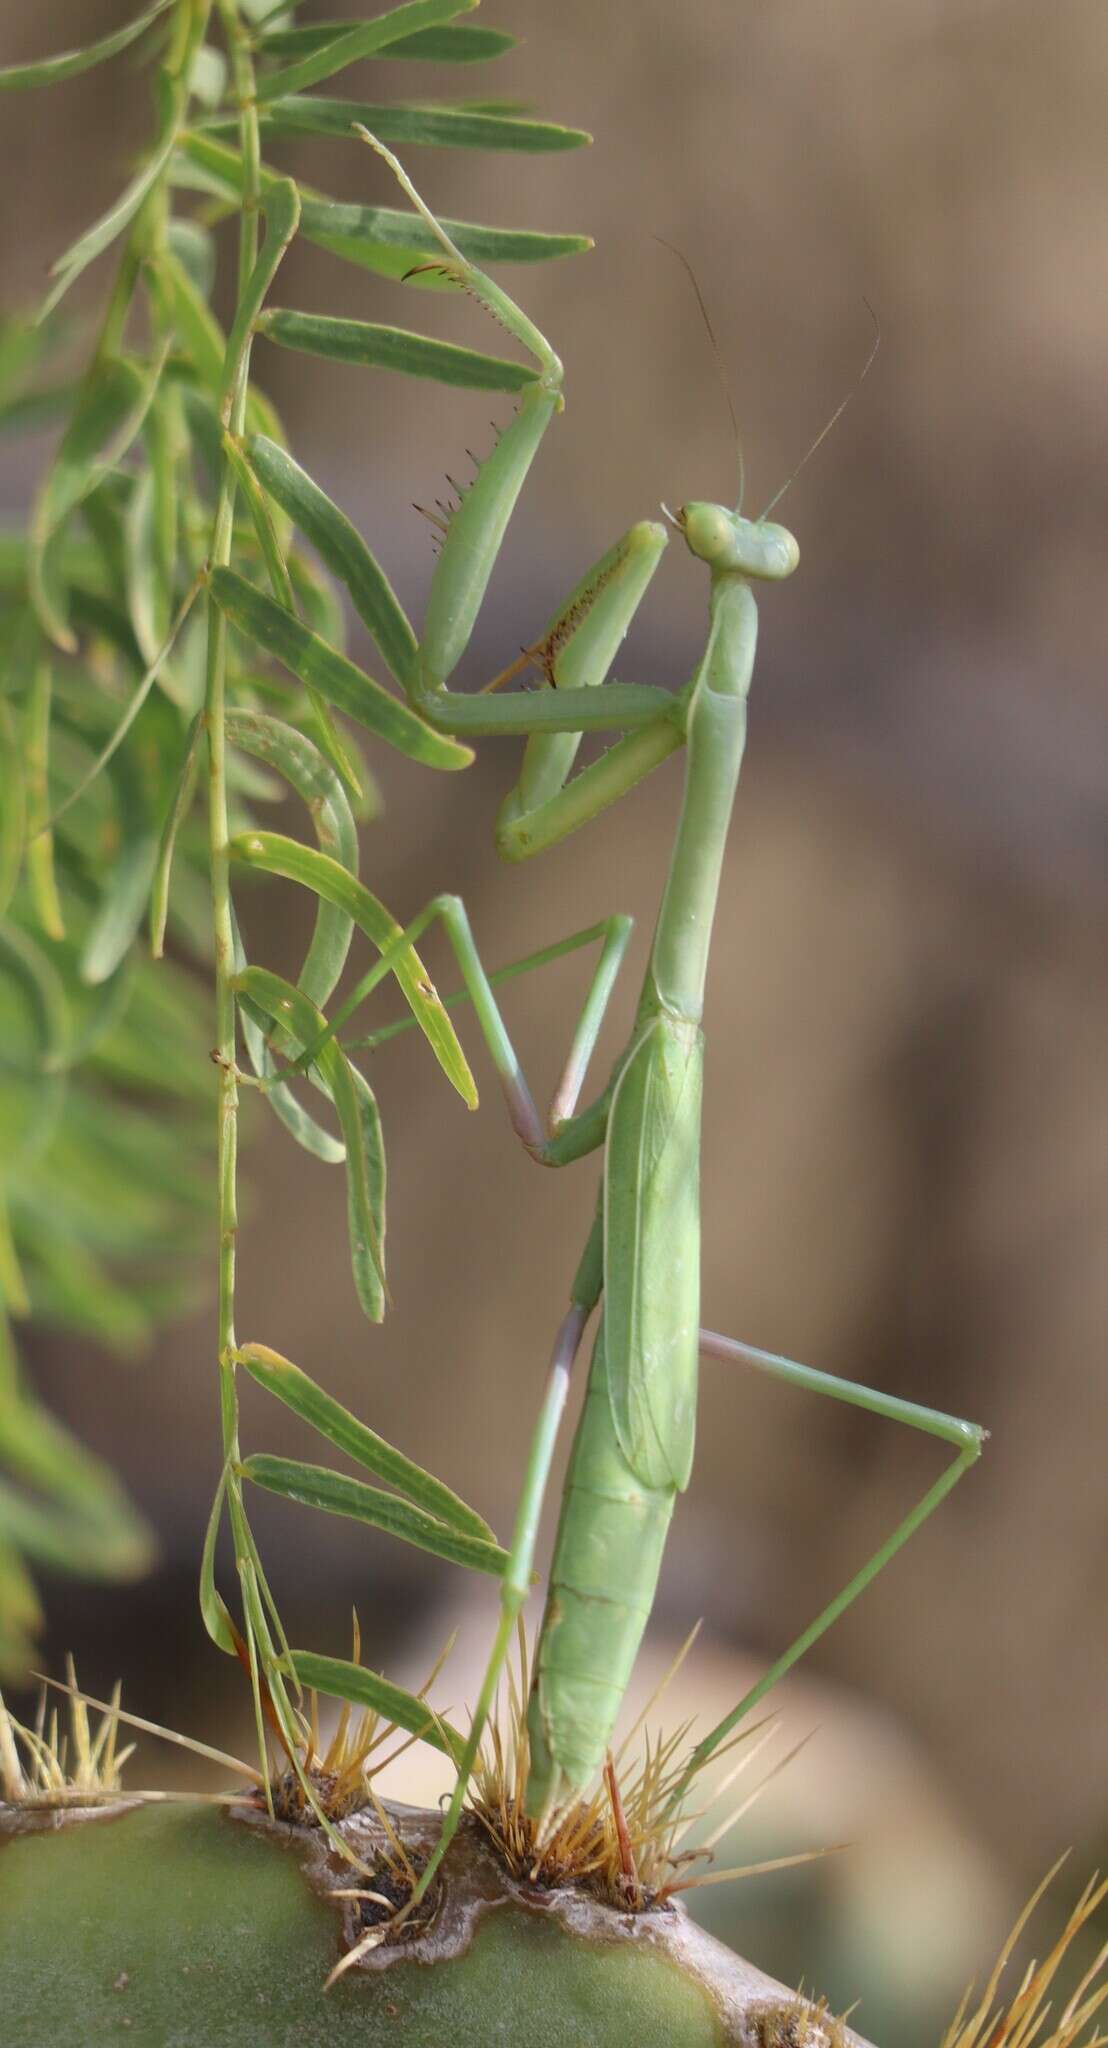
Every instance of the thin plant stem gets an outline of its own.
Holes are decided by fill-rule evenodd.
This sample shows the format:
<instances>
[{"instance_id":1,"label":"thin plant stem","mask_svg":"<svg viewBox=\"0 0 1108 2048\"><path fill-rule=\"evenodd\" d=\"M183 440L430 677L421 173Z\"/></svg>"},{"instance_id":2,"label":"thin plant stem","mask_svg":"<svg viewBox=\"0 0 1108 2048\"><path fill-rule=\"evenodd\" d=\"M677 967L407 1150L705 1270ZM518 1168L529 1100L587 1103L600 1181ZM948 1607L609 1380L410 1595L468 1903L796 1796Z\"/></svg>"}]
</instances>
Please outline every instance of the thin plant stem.
<instances>
[{"instance_id":1,"label":"thin plant stem","mask_svg":"<svg viewBox=\"0 0 1108 2048\"><path fill-rule=\"evenodd\" d=\"M215 968L216 1049L218 1060L217 1170L219 1269L218 1312L218 1352L223 1450L231 1475L229 1485L239 1488L233 1469L239 1458L237 1395L233 1354L235 1346L234 1301L237 1218L237 1145L238 1093L235 1063L234 935L229 872L229 833L225 733L227 626L224 612L209 599L205 707L209 763L209 841ZM237 0L217 0L229 50L240 113L240 144L244 169L238 267L238 298L242 300L257 257L260 184L260 151L252 54L239 20ZM236 484L234 470L224 457L210 552L210 568L230 563ZM240 435L245 421L250 362L249 336L235 361L228 365L229 388L222 395L231 433Z\"/></svg>"}]
</instances>

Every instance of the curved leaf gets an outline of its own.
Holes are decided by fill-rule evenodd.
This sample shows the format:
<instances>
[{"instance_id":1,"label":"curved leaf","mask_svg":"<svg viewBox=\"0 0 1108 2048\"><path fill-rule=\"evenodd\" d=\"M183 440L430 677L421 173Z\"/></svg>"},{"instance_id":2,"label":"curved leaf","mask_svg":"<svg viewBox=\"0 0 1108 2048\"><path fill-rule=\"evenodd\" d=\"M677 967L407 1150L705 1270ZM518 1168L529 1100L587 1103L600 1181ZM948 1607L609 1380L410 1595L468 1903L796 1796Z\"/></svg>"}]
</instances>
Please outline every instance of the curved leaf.
<instances>
[{"instance_id":1,"label":"curved leaf","mask_svg":"<svg viewBox=\"0 0 1108 2048\"><path fill-rule=\"evenodd\" d=\"M179 125L187 99L187 87L164 72L159 73L157 90L159 114L157 134L152 152L117 200L53 265L51 273L57 280L42 309L43 318L54 308L75 280L128 226L163 173L176 145Z\"/></svg>"},{"instance_id":2,"label":"curved leaf","mask_svg":"<svg viewBox=\"0 0 1108 2048\"><path fill-rule=\"evenodd\" d=\"M321 851L337 860L351 874L357 875L359 854L357 833L350 807L336 771L307 737L274 716L256 711L230 710L225 717L228 742L244 749L277 770L301 798L309 811ZM353 929L351 914L321 899L315 932L297 984L317 1007L325 1005L344 968Z\"/></svg>"},{"instance_id":3,"label":"curved leaf","mask_svg":"<svg viewBox=\"0 0 1108 2048\"><path fill-rule=\"evenodd\" d=\"M325 1164L344 1164L347 1147L307 1111L289 1086L278 1080L279 1067L269 1044L270 1033L266 1014L255 1012L245 1000L240 1006L244 1040L255 1074L266 1083L263 1099L292 1137L305 1151ZM236 922L233 918L235 942L235 969L239 973L246 968L246 959ZM319 1073L308 1076L330 1100L329 1089Z\"/></svg>"},{"instance_id":4,"label":"curved leaf","mask_svg":"<svg viewBox=\"0 0 1108 2048\"><path fill-rule=\"evenodd\" d=\"M383 1321L386 1294L384 1274L384 1238L385 1162L376 1102L369 1085L332 1041L321 1048L316 1064L339 1117L345 1143L349 1241L355 1287L363 1310L372 1321ZM326 1019L304 994L268 970L250 966L235 975L233 985L240 995L249 999L303 1048L311 1045L326 1032Z\"/></svg>"},{"instance_id":5,"label":"curved leaf","mask_svg":"<svg viewBox=\"0 0 1108 2048\"><path fill-rule=\"evenodd\" d=\"M291 839L272 833L248 833L231 840L231 856L247 865L293 880L348 912L382 955L404 938L403 929L373 894L339 863ZM419 1025L445 1074L470 1108L477 1107L477 1093L473 1078L444 1006L413 946L405 944L392 960L391 969ZM313 1042L300 1034L305 1045Z\"/></svg>"},{"instance_id":6,"label":"curved leaf","mask_svg":"<svg viewBox=\"0 0 1108 2048\"><path fill-rule=\"evenodd\" d=\"M440 1715L434 1714L425 1701L407 1693L359 1664L302 1650L293 1650L290 1659L294 1675L303 1687L369 1710L426 1741L459 1763L465 1749L464 1738Z\"/></svg>"},{"instance_id":7,"label":"curved leaf","mask_svg":"<svg viewBox=\"0 0 1108 2048\"><path fill-rule=\"evenodd\" d=\"M491 1545L496 1543L493 1532L483 1518L461 1501L453 1491L394 1448L328 1394L300 1368L267 1346L250 1342L235 1351L236 1362L244 1366L258 1384L364 1468L404 1493L430 1516L459 1532Z\"/></svg>"},{"instance_id":8,"label":"curved leaf","mask_svg":"<svg viewBox=\"0 0 1108 2048\"><path fill-rule=\"evenodd\" d=\"M81 73L109 59L130 45L172 4L172 0L155 0L153 4L132 22L89 45L45 59L0 69L0 91L21 90L56 84Z\"/></svg>"}]
</instances>

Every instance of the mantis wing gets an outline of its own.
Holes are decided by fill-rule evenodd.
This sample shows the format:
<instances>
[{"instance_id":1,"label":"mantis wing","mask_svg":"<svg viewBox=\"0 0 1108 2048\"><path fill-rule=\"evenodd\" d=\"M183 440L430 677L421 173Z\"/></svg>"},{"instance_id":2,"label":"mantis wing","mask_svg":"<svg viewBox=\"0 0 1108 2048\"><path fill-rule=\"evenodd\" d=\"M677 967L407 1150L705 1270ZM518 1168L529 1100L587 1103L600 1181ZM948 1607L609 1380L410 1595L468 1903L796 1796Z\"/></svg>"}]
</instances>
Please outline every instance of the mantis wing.
<instances>
[{"instance_id":1,"label":"mantis wing","mask_svg":"<svg viewBox=\"0 0 1108 2048\"><path fill-rule=\"evenodd\" d=\"M623 1454L643 1485L686 1487L690 1473L694 1444L698 1350L700 1255L698 1189L703 1040L698 1028L675 1029L668 1019L656 1019L647 1026L620 1074L611 1106L605 1166L605 1337L613 1421Z\"/></svg>"}]
</instances>

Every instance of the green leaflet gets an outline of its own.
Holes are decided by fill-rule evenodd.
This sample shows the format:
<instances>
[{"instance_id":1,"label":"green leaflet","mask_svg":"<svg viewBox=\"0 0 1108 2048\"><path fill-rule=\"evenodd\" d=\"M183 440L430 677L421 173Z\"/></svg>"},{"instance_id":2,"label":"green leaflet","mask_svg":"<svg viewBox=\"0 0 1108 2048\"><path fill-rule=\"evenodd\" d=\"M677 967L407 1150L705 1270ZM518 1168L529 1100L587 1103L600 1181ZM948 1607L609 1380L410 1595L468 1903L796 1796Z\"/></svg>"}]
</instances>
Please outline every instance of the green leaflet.
<instances>
[{"instance_id":1,"label":"green leaflet","mask_svg":"<svg viewBox=\"0 0 1108 2048\"><path fill-rule=\"evenodd\" d=\"M392 208L344 204L301 185L300 236L353 263L399 279L429 258L442 259L441 245L425 222L413 213ZM483 268L501 262L537 262L582 252L593 247L591 237L495 228L443 218L441 225L465 256ZM205 134L185 130L180 137L181 154L213 190L236 196L242 189L242 165L239 153ZM412 282L429 289L456 290L433 266ZM263 190L276 173L262 169Z\"/></svg>"},{"instance_id":2,"label":"green leaflet","mask_svg":"<svg viewBox=\"0 0 1108 2048\"><path fill-rule=\"evenodd\" d=\"M128 1574L123 1570L109 1532L94 1530L88 1522L56 1505L47 1506L26 1497L0 1480L0 1543L11 1544L37 1563L82 1576Z\"/></svg>"},{"instance_id":3,"label":"green leaflet","mask_svg":"<svg viewBox=\"0 0 1108 2048\"><path fill-rule=\"evenodd\" d=\"M332 1041L320 1049L317 1068L338 1114L346 1150L348 1231L353 1275L360 1304L371 1321L381 1322L385 1310L384 1245L385 1160L376 1103L368 1084ZM232 986L305 1048L326 1032L326 1019L302 992L268 970L248 966L234 976Z\"/></svg>"},{"instance_id":4,"label":"green leaflet","mask_svg":"<svg viewBox=\"0 0 1108 2048\"><path fill-rule=\"evenodd\" d=\"M508 1562L507 1553L494 1543L456 1531L397 1496L319 1466L268 1454L253 1454L239 1468L241 1476L264 1489L304 1505L364 1522L445 1560L501 1577Z\"/></svg>"},{"instance_id":5,"label":"green leaflet","mask_svg":"<svg viewBox=\"0 0 1108 2048\"><path fill-rule=\"evenodd\" d=\"M49 766L50 712L53 679L49 660L43 655L36 662L24 714L25 728L24 776L26 835L25 860L32 905L38 922L47 937L57 940L64 936L64 921L55 877L53 832L47 821L50 816Z\"/></svg>"},{"instance_id":6,"label":"green leaflet","mask_svg":"<svg viewBox=\"0 0 1108 2048\"><path fill-rule=\"evenodd\" d=\"M453 63L479 62L497 57L517 46L517 38L504 32L477 26L460 25L424 29L399 38L375 53L379 58ZM313 54L349 32L349 22L341 21L265 31L260 39L265 55L299 58Z\"/></svg>"},{"instance_id":7,"label":"green leaflet","mask_svg":"<svg viewBox=\"0 0 1108 2048\"><path fill-rule=\"evenodd\" d=\"M412 628L385 575L353 524L286 452L264 436L252 436L247 445L247 456L258 481L314 546L328 567L346 587L356 611L368 628L391 671L401 686L408 690L414 675L419 648Z\"/></svg>"},{"instance_id":8,"label":"green leaflet","mask_svg":"<svg viewBox=\"0 0 1108 2048\"><path fill-rule=\"evenodd\" d=\"M464 1753L464 1738L441 1716L433 1713L425 1701L409 1694L362 1666L349 1661L295 1649L291 1654L291 1664L294 1675L302 1686L376 1712L388 1721L417 1735L458 1762Z\"/></svg>"},{"instance_id":9,"label":"green leaflet","mask_svg":"<svg viewBox=\"0 0 1108 2048\"><path fill-rule=\"evenodd\" d=\"M241 445L231 434L225 433L222 442L224 454L247 501L274 597L283 608L296 614L296 597L271 508L251 469ZM322 750L356 801L363 801L364 792L358 766L331 718L327 704L315 689L308 689L308 696Z\"/></svg>"},{"instance_id":10,"label":"green leaflet","mask_svg":"<svg viewBox=\"0 0 1108 2048\"><path fill-rule=\"evenodd\" d=\"M152 23L172 4L172 0L157 0L132 22L85 47L60 54L55 57L0 69L0 91L15 91L53 85L80 74L117 54L139 38Z\"/></svg>"},{"instance_id":11,"label":"green leaflet","mask_svg":"<svg viewBox=\"0 0 1108 2048\"><path fill-rule=\"evenodd\" d=\"M224 335L195 278L171 246L158 254L153 273L163 288L181 345L208 389L218 396L221 385L226 343Z\"/></svg>"},{"instance_id":12,"label":"green leaflet","mask_svg":"<svg viewBox=\"0 0 1108 2048\"><path fill-rule=\"evenodd\" d=\"M0 787L3 791L3 801L0 805L0 919L5 916L18 881L23 859L26 799L23 755L18 740L17 723L7 699L0 699Z\"/></svg>"},{"instance_id":13,"label":"green leaflet","mask_svg":"<svg viewBox=\"0 0 1108 2048\"><path fill-rule=\"evenodd\" d=\"M179 126L187 99L187 87L163 71L158 75L157 92L159 113L157 134L152 152L111 208L54 263L51 273L57 280L46 300L40 318L51 312L74 281L128 226L162 175L177 143Z\"/></svg>"},{"instance_id":14,"label":"green leaflet","mask_svg":"<svg viewBox=\"0 0 1108 2048\"><path fill-rule=\"evenodd\" d=\"M382 955L404 937L402 927L364 885L338 862L291 839L275 833L248 833L231 840L231 858L296 882L348 912ZM443 1003L413 947L405 944L392 961L392 970L414 1016L445 1074L470 1108L476 1108L478 1091ZM299 1033L305 1045L313 1042Z\"/></svg>"},{"instance_id":15,"label":"green leaflet","mask_svg":"<svg viewBox=\"0 0 1108 2048\"><path fill-rule=\"evenodd\" d=\"M255 1074L269 1083L263 1098L293 1138L305 1151L325 1164L343 1164L347 1157L345 1144L317 1121L301 1104L288 1086L277 1081L278 1063L271 1052L262 1013L253 1013L248 1002L243 1002L241 1013L244 1040ZM246 965L240 942L236 955L236 968L240 969ZM327 1095L327 1088L318 1075L311 1075L311 1079Z\"/></svg>"},{"instance_id":16,"label":"green leaflet","mask_svg":"<svg viewBox=\"0 0 1108 2048\"><path fill-rule=\"evenodd\" d=\"M356 1462L402 1492L437 1521L490 1546L496 1544L494 1535L485 1520L458 1498L453 1491L394 1448L328 1394L300 1368L267 1346L250 1342L236 1350L235 1359L266 1390Z\"/></svg>"},{"instance_id":17,"label":"green leaflet","mask_svg":"<svg viewBox=\"0 0 1108 2048\"><path fill-rule=\"evenodd\" d=\"M362 367L379 367L463 388L516 393L538 380L538 372L531 367L418 334L405 329L357 320L273 308L262 315L257 328L271 341L287 348Z\"/></svg>"},{"instance_id":18,"label":"green leaflet","mask_svg":"<svg viewBox=\"0 0 1108 2048\"><path fill-rule=\"evenodd\" d=\"M199 752L203 731L203 712L197 712L190 726L184 754L164 824L156 858L150 896L150 941L153 958L163 958L165 929L168 914L171 876L177 834L191 807L199 763Z\"/></svg>"},{"instance_id":19,"label":"green leaflet","mask_svg":"<svg viewBox=\"0 0 1108 2048\"><path fill-rule=\"evenodd\" d=\"M355 126L364 126L382 141L407 146L459 147L493 151L550 152L578 148L592 141L587 132L554 124L460 107L395 103L369 103L295 94L285 98L269 99L262 109L264 133L274 137L313 135L352 139ZM222 119L211 126L226 126Z\"/></svg>"},{"instance_id":20,"label":"green leaflet","mask_svg":"<svg viewBox=\"0 0 1108 2048\"><path fill-rule=\"evenodd\" d=\"M110 754L103 750L115 794L119 843L96 911L86 934L80 960L80 978L93 987L108 980L125 957L142 923L153 880L158 854L159 835L155 831L149 808L149 791L139 758L122 751Z\"/></svg>"},{"instance_id":21,"label":"green leaflet","mask_svg":"<svg viewBox=\"0 0 1108 2048\"><path fill-rule=\"evenodd\" d=\"M180 419L179 393L167 378L147 413L144 435L149 465L136 477L124 515L125 575L131 623L146 665L154 663L167 638L171 624L178 545L179 480L177 474Z\"/></svg>"},{"instance_id":22,"label":"green leaflet","mask_svg":"<svg viewBox=\"0 0 1108 2048\"><path fill-rule=\"evenodd\" d=\"M48 553L51 542L71 513L97 489L131 446L142 427L156 391L166 359L164 348L147 364L120 356L109 361L81 385L76 407L32 510L28 541L28 581L31 597L46 635L67 652L76 652L77 641L64 615Z\"/></svg>"},{"instance_id":23,"label":"green leaflet","mask_svg":"<svg viewBox=\"0 0 1108 2048\"><path fill-rule=\"evenodd\" d=\"M282 721L262 712L230 709L226 716L226 739L276 769L301 798L309 811L321 851L337 860L345 870L356 876L358 865L357 833L350 807L336 771L307 737ZM325 1005L344 968L354 924L349 912L321 899L313 937L297 985L320 1008Z\"/></svg>"},{"instance_id":24,"label":"green leaflet","mask_svg":"<svg viewBox=\"0 0 1108 2048\"><path fill-rule=\"evenodd\" d=\"M295 93L346 68L350 64L376 54L402 38L443 23L474 8L479 0L408 0L367 22L338 25L332 40L304 54L298 63L271 74L259 82L258 95L263 102L278 94Z\"/></svg>"},{"instance_id":25,"label":"green leaflet","mask_svg":"<svg viewBox=\"0 0 1108 2048\"><path fill-rule=\"evenodd\" d=\"M268 651L303 682L406 756L434 769L453 770L469 766L474 752L437 732L274 601L229 568L217 568L210 579L212 595L236 626Z\"/></svg>"},{"instance_id":26,"label":"green leaflet","mask_svg":"<svg viewBox=\"0 0 1108 2048\"><path fill-rule=\"evenodd\" d=\"M215 1553L227 1481L227 1471L223 1468L206 1528L202 1554L199 1588L199 1603L206 1630L212 1641L228 1655L236 1656L234 1633L227 1608L215 1585L214 1573Z\"/></svg>"}]
</instances>

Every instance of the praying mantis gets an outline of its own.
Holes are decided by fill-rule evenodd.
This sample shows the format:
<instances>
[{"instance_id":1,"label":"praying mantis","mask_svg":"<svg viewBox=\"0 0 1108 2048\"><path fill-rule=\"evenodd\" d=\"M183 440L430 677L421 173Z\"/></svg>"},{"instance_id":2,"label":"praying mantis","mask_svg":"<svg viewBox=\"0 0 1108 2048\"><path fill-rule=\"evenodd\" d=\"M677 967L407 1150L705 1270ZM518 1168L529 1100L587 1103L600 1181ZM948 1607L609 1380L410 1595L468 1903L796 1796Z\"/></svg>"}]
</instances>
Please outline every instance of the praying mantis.
<instances>
[{"instance_id":1,"label":"praying mantis","mask_svg":"<svg viewBox=\"0 0 1108 2048\"><path fill-rule=\"evenodd\" d=\"M433 731L459 739L519 735L526 740L520 776L499 815L497 843L510 860L530 857L590 821L683 745L686 759L683 801L649 958L629 1036L600 1095L579 1109L586 1073L630 935L630 920L613 916L489 978L459 898L438 896L392 941L298 1063L306 1068L435 920L445 928L522 1144L535 1161L554 1168L603 1152L600 1195L554 1348L501 1587L500 1621L439 1842L415 1893L424 1892L451 1838L518 1615L531 1583L538 1525L575 1358L594 1309L601 1308L584 1404L570 1458L529 1707L530 1774L524 1799L540 1836L600 1771L652 1602L675 1498L691 1478L699 1355L736 1362L937 1436L954 1450L946 1470L856 1575L690 1755L684 1786L750 1709L865 1588L978 1457L985 1433L974 1424L812 1369L701 1328L698 1178L705 982L712 929L742 756L757 634L756 585L787 580L799 563L796 540L766 513L757 519L711 502L691 501L667 517L708 575L707 644L678 693L607 681L610 665L668 545L663 524L639 522L590 569L529 654L549 687L512 696L452 694L448 681L468 643L512 512L546 429L562 405L562 366L548 342L513 300L455 246L390 150L363 129L437 239L443 255L424 267L474 297L537 363L515 415L446 524L419 641L368 549L353 555L348 527L330 553L322 497L281 451L256 438L246 449L260 482L295 520L316 520L312 538L357 592L355 600L416 713ZM547 1120L540 1116L498 1007L493 982L597 941L601 951ZM231 848L237 859L303 880L269 834L248 834ZM581 735L595 729L622 733L610 750L570 779ZM235 593L222 571L212 586L233 607ZM334 885L321 862L315 885L324 897Z\"/></svg>"}]
</instances>

